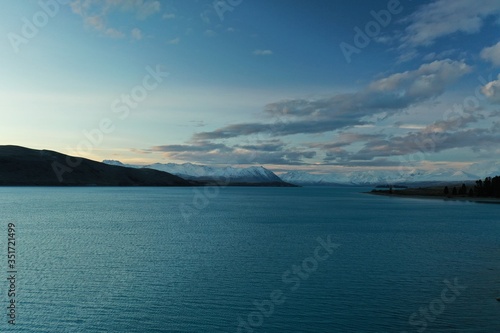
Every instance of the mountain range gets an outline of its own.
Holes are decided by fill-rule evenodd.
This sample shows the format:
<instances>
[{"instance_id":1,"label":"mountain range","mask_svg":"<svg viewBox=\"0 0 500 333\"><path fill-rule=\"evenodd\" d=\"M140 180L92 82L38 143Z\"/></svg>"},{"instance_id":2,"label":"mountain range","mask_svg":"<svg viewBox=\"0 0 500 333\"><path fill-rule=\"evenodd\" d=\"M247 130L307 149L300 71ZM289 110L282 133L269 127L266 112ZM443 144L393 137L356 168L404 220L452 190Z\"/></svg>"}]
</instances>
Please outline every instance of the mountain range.
<instances>
[{"instance_id":1,"label":"mountain range","mask_svg":"<svg viewBox=\"0 0 500 333\"><path fill-rule=\"evenodd\" d=\"M103 163L116 166L122 166L134 168L146 168L166 172L180 177L184 179L206 182L214 181L219 183L236 184L274 184L278 185L284 183L283 180L271 171L261 166L244 168L226 167L218 167L192 164L192 163L177 164L171 163L164 164L160 163L156 163L148 165L136 165L124 164L119 161L113 160L104 160Z\"/></svg>"},{"instance_id":2,"label":"mountain range","mask_svg":"<svg viewBox=\"0 0 500 333\"><path fill-rule=\"evenodd\" d=\"M278 175L262 166L254 166L245 168L208 166L189 163L180 164L168 163L156 163L148 165L132 165L113 160L107 160L100 162L74 157L48 150L36 150L23 147L11 146L0 146L0 185L33 185L56 186L66 185L75 186L89 185L106 186L191 186L202 185L289 186L297 185L304 186L338 185L345 186L359 185L366 186L390 184L395 185L412 185L424 183L462 182L473 181L500 174L500 163L475 163L462 172L443 168L432 171L424 170L413 170L409 172L386 171L380 170L342 172L322 174L293 170ZM78 161L78 166L72 166L73 161Z\"/></svg>"},{"instance_id":3,"label":"mountain range","mask_svg":"<svg viewBox=\"0 0 500 333\"><path fill-rule=\"evenodd\" d=\"M396 171L378 170L341 172L321 174L294 170L278 175L262 166L258 167L239 168L231 167L219 167L200 165L190 163L178 164L171 163L165 164L158 163L147 165L127 165L115 160L106 160L102 162L112 165L124 166L136 168L149 168L171 173L185 179L203 181L214 179L221 181L226 180L233 182L263 183L282 182L303 186L368 186L384 184L400 184L404 185L449 182L466 182L484 178L484 171L478 174L467 171L460 171L443 168L431 171L427 170L413 170L409 173L404 169L400 172ZM485 170L484 166L474 165L469 169L473 171ZM491 167L489 171L490 175L496 175L495 168Z\"/></svg>"},{"instance_id":4,"label":"mountain range","mask_svg":"<svg viewBox=\"0 0 500 333\"><path fill-rule=\"evenodd\" d=\"M47 150L39 150L13 145L0 145L0 186L193 186L216 185L241 186L295 186L284 182L272 172L262 167L252 167L244 169L229 167L221 168L201 166L192 164L179 165L158 163L146 166L125 165L117 161L108 161L104 163Z\"/></svg>"},{"instance_id":5,"label":"mountain range","mask_svg":"<svg viewBox=\"0 0 500 333\"><path fill-rule=\"evenodd\" d=\"M339 185L355 185L359 186L368 185L366 186L385 184L397 184L406 185L426 183L459 182L473 181L482 177L467 172L441 169L433 171L419 170L415 170L410 173L400 173L393 171L376 171L372 170L368 171L356 171L340 173L316 174L300 171L292 171L285 173L279 175L283 181L304 186Z\"/></svg>"}]
</instances>

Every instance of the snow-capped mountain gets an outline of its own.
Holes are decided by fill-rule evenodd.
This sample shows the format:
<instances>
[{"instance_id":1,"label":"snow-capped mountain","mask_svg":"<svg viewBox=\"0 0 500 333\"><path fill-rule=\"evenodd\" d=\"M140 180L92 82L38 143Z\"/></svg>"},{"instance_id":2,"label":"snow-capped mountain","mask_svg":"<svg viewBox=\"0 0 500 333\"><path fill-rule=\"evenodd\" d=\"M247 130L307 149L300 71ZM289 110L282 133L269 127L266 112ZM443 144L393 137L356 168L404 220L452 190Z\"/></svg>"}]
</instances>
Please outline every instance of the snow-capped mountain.
<instances>
[{"instance_id":1,"label":"snow-capped mountain","mask_svg":"<svg viewBox=\"0 0 500 333\"><path fill-rule=\"evenodd\" d=\"M181 177L185 179L196 180L202 180L213 179L234 182L248 183L265 182L283 182L275 173L261 166L257 167L240 168L228 167L218 167L190 164L192 163L178 164L170 163L166 164L156 163L144 166L144 167L167 172Z\"/></svg>"},{"instance_id":2,"label":"snow-capped mountain","mask_svg":"<svg viewBox=\"0 0 500 333\"><path fill-rule=\"evenodd\" d=\"M261 166L257 167L240 168L230 167L218 167L199 165L189 163L181 164L167 163L169 164L156 163L143 166L124 164L118 161L112 160L104 160L103 163L119 166L138 168L149 168L170 173L188 180L214 180L235 183L281 183L282 181L278 176L271 171Z\"/></svg>"},{"instance_id":3,"label":"snow-capped mountain","mask_svg":"<svg viewBox=\"0 0 500 333\"><path fill-rule=\"evenodd\" d=\"M480 162L472 164L467 170L469 173L476 174L480 176L479 178L483 179L486 177L492 177L500 175L500 162L492 162L489 161L485 162Z\"/></svg>"},{"instance_id":4,"label":"snow-capped mountain","mask_svg":"<svg viewBox=\"0 0 500 333\"><path fill-rule=\"evenodd\" d=\"M457 182L464 181L469 181L478 180L480 177L479 176L465 171L459 170L439 169L432 171L418 171L409 175L411 176L403 181L410 182L420 182L457 181Z\"/></svg>"},{"instance_id":5,"label":"snow-capped mountain","mask_svg":"<svg viewBox=\"0 0 500 333\"><path fill-rule=\"evenodd\" d=\"M213 180L237 183L275 183L284 182L297 185L309 186L332 185L367 185L427 183L474 181L489 176L500 175L496 170L500 170L500 164L488 165L473 165L464 171L443 168L431 171L419 169L383 170L340 172L323 174L300 171L289 171L278 176L271 171L263 167L236 168L232 167L219 167L191 164L193 163L177 164L171 163L165 164L159 163L143 166L126 164L113 160L104 160L106 164L137 168L148 168L170 173L188 180Z\"/></svg>"},{"instance_id":6,"label":"snow-capped mountain","mask_svg":"<svg viewBox=\"0 0 500 333\"><path fill-rule=\"evenodd\" d=\"M141 168L142 166L127 164L125 164L119 161L115 160L104 160L101 162L110 165L126 167L135 168Z\"/></svg>"},{"instance_id":7,"label":"snow-capped mountain","mask_svg":"<svg viewBox=\"0 0 500 333\"><path fill-rule=\"evenodd\" d=\"M385 171L368 171L360 172L362 171L340 173L318 174L314 174L301 171L292 171L280 175L280 178L287 182L299 185L366 185L383 184L383 183L399 181L401 178L395 179L394 177L394 173Z\"/></svg>"},{"instance_id":8,"label":"snow-capped mountain","mask_svg":"<svg viewBox=\"0 0 500 333\"><path fill-rule=\"evenodd\" d=\"M283 181L288 182L299 185L321 185L342 184L346 184L350 183L350 179L344 174L337 173L325 174L314 174L301 171L291 171L280 175L280 177Z\"/></svg>"},{"instance_id":9,"label":"snow-capped mountain","mask_svg":"<svg viewBox=\"0 0 500 333\"><path fill-rule=\"evenodd\" d=\"M434 171L416 170L408 172L404 170L399 171L382 171L378 170L364 171L357 171L341 173L318 174L314 174L301 171L291 171L280 175L281 179L286 182L298 185L367 185L390 184L416 183L418 182L473 181L482 178L478 176L467 172L461 171L443 169L439 169Z\"/></svg>"}]
</instances>

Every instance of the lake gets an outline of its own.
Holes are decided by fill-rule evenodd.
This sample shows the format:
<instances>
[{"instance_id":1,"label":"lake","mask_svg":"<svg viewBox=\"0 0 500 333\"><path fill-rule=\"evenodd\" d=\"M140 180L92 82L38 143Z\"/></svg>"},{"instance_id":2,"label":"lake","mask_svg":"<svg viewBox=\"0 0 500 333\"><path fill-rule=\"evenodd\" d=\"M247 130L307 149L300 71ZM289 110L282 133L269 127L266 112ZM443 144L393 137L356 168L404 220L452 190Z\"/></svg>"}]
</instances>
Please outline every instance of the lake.
<instances>
[{"instance_id":1,"label":"lake","mask_svg":"<svg viewBox=\"0 0 500 333\"><path fill-rule=\"evenodd\" d=\"M84 188L2 187L0 191L1 225L0 298L3 310L0 316L0 331L30 332L315 332L496 332L500 330L500 256L500 205L382 197L360 193L370 189L350 188L111 188L88 187ZM15 274L8 273L8 223L15 225ZM11 275L15 275L15 297L8 296ZM9 323L9 313L14 313L15 326ZM13 312L9 308L12 298L16 304Z\"/></svg>"}]
</instances>

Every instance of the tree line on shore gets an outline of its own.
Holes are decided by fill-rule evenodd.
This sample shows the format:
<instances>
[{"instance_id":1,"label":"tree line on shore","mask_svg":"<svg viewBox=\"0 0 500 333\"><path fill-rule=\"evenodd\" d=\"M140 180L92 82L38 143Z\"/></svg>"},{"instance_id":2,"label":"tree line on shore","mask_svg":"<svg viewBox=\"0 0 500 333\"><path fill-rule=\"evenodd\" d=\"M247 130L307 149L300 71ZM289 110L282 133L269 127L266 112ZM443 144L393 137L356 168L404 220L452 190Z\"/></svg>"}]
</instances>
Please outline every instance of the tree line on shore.
<instances>
[{"instance_id":1,"label":"tree line on shore","mask_svg":"<svg viewBox=\"0 0 500 333\"><path fill-rule=\"evenodd\" d=\"M463 184L459 187L453 187L451 190L447 185L444 189L444 194L447 196L458 196L481 197L493 197L500 198L500 176L496 176L494 177L487 177L483 180L477 180L474 186L467 186Z\"/></svg>"}]
</instances>

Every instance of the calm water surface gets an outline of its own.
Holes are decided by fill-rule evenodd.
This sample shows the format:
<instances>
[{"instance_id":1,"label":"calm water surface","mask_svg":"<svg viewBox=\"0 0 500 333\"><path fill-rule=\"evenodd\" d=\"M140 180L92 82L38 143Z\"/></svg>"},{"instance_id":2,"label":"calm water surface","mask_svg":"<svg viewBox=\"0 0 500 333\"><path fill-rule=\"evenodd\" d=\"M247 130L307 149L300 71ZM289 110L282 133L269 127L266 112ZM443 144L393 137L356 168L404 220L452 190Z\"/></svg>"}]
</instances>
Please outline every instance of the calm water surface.
<instances>
[{"instance_id":1,"label":"calm water surface","mask_svg":"<svg viewBox=\"0 0 500 333\"><path fill-rule=\"evenodd\" d=\"M27 332L270 332L500 332L500 261L500 205L389 198L362 194L363 188L225 188L203 194L203 189L179 188L4 188L0 189L0 247L5 252L0 257L0 302L0 331ZM8 325L7 225L10 221L16 224L17 275L16 280L16 326ZM340 246L320 246L328 241Z\"/></svg>"}]
</instances>

